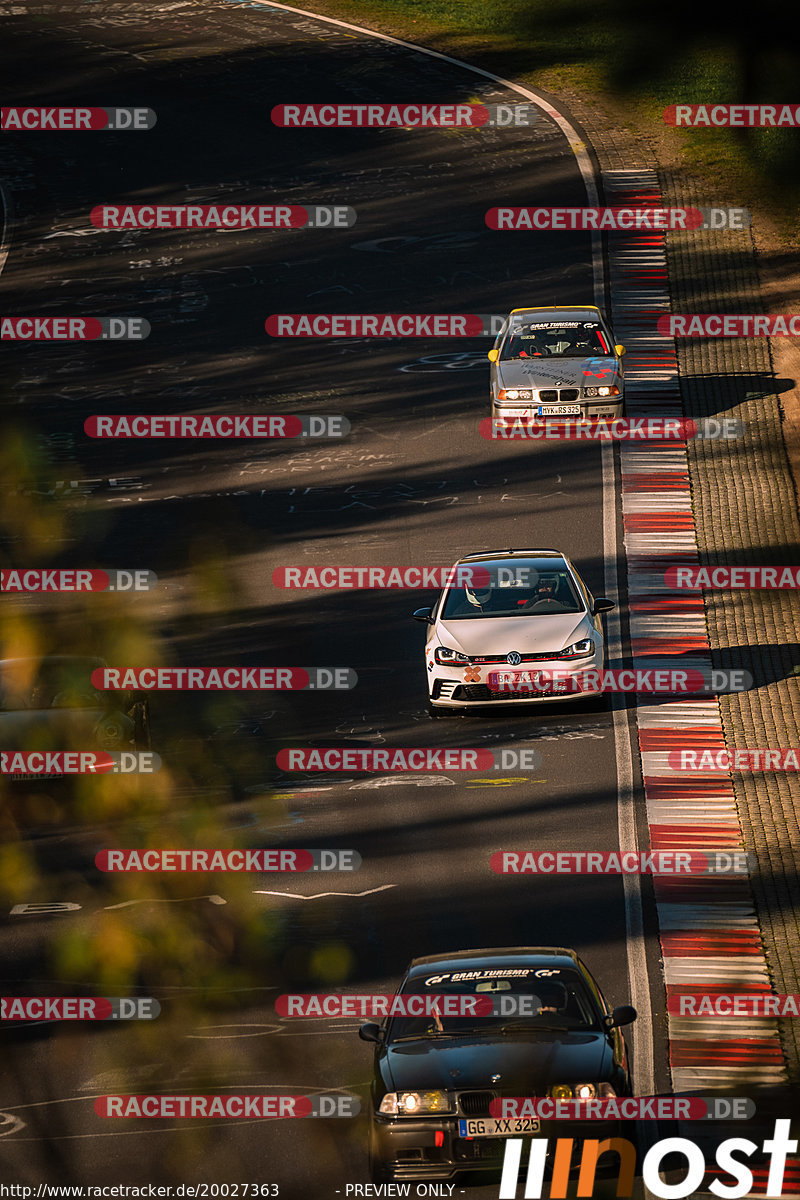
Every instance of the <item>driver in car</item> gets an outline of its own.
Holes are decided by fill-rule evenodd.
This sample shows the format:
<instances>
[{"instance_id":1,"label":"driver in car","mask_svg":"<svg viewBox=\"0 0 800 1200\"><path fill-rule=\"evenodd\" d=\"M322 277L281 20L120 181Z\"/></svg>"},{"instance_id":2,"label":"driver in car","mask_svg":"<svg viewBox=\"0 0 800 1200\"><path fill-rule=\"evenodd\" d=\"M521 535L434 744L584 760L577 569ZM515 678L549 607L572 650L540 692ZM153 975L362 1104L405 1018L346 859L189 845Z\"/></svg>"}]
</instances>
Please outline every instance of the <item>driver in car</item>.
<instances>
[{"instance_id":1,"label":"driver in car","mask_svg":"<svg viewBox=\"0 0 800 1200\"><path fill-rule=\"evenodd\" d=\"M541 331L532 330L528 327L521 327L514 335L509 344L507 353L504 357L511 359L532 357L550 353Z\"/></svg>"},{"instance_id":2,"label":"driver in car","mask_svg":"<svg viewBox=\"0 0 800 1200\"><path fill-rule=\"evenodd\" d=\"M557 597L558 585L557 577L552 575L541 575L538 581L533 596L523 606L525 611L538 612L554 611L561 608L561 604Z\"/></svg>"},{"instance_id":3,"label":"driver in car","mask_svg":"<svg viewBox=\"0 0 800 1200\"><path fill-rule=\"evenodd\" d=\"M492 595L492 590L490 587L476 588L471 588L465 587L465 595L468 602L473 608L483 611L488 608Z\"/></svg>"}]
</instances>

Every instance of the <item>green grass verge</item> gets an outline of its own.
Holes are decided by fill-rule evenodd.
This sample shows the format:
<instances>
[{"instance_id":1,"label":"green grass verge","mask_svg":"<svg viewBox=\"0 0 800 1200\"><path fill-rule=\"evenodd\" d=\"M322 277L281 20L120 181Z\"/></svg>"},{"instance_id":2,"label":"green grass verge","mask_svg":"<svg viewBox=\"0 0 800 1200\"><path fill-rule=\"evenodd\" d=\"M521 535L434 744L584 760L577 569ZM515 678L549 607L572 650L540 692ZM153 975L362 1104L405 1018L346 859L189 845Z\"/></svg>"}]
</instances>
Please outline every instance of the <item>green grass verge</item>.
<instances>
[{"instance_id":1,"label":"green grass verge","mask_svg":"<svg viewBox=\"0 0 800 1200\"><path fill-rule=\"evenodd\" d=\"M655 142L659 164L692 172L708 189L709 201L747 207L757 216L770 219L772 236L785 245L800 245L800 209L797 186L800 179L800 129L670 129L663 121L663 109L674 103L734 103L746 101L799 105L800 54L792 44L777 0L761 0L751 20L727 20L716 6L704 7L695 0L676 0L667 8L638 0L526 0L307 0L309 9L331 15L468 59L474 64L558 96L575 96L604 110L609 117Z\"/></svg>"}]
</instances>

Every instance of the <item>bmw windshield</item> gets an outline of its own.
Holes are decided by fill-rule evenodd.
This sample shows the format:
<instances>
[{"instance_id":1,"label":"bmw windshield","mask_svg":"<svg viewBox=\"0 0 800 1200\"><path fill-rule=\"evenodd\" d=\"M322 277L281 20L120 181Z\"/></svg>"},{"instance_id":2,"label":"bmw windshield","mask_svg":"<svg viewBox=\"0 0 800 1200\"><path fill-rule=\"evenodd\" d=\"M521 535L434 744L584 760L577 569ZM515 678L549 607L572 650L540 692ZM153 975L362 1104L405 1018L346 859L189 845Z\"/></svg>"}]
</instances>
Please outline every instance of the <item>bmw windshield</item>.
<instances>
[{"instance_id":1,"label":"bmw windshield","mask_svg":"<svg viewBox=\"0 0 800 1200\"><path fill-rule=\"evenodd\" d=\"M407 980L401 989L401 995L461 997L460 1007L469 1014L471 1001L479 1013L485 1011L490 1001L495 1011L490 1015L447 1016L447 1006L440 1001L441 1014L434 1011L429 1015L396 1018L391 1022L387 1042L440 1036L455 1037L462 1035L480 1033L495 1035L510 1032L598 1031L601 1027L600 1014L579 972L565 969L552 970L532 967L435 973Z\"/></svg>"},{"instance_id":2,"label":"bmw windshield","mask_svg":"<svg viewBox=\"0 0 800 1200\"><path fill-rule=\"evenodd\" d=\"M551 357L571 358L608 357L613 354L607 335L600 324L595 321L577 321L557 322L522 320L515 318L511 323L500 353L500 361L522 360L530 358Z\"/></svg>"}]
</instances>

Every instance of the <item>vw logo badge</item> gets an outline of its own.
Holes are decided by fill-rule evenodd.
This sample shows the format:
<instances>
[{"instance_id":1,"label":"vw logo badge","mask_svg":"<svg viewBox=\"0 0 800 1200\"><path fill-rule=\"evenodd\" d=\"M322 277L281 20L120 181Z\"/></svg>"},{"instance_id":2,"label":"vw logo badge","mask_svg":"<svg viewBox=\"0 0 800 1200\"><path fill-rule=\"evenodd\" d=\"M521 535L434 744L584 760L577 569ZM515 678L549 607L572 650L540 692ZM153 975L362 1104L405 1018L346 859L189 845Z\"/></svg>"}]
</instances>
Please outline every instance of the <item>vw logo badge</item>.
<instances>
[{"instance_id":1,"label":"vw logo badge","mask_svg":"<svg viewBox=\"0 0 800 1200\"><path fill-rule=\"evenodd\" d=\"M508 665L515 666L520 665L522 658L519 652L515 651L512 651L507 654L507 660Z\"/></svg>"}]
</instances>

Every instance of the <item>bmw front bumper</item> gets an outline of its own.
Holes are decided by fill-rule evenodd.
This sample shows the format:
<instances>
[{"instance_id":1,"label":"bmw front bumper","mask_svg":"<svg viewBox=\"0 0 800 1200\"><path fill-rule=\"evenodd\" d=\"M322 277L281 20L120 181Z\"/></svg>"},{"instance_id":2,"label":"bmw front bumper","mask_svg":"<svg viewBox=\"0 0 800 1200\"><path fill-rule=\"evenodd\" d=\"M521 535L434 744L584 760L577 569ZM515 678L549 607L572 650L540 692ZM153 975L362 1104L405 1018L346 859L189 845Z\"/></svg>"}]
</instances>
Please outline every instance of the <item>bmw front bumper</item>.
<instances>
[{"instance_id":1,"label":"bmw front bumper","mask_svg":"<svg viewBox=\"0 0 800 1200\"><path fill-rule=\"evenodd\" d=\"M571 402L580 405L581 415L560 415L556 413L539 415L537 403L527 402L523 405L504 403L495 400L492 404L492 419L512 422L521 420L526 424L530 422L543 423L550 421L560 422L567 421L585 421L619 419L624 415L624 395L617 397L582 399Z\"/></svg>"},{"instance_id":2,"label":"bmw front bumper","mask_svg":"<svg viewBox=\"0 0 800 1200\"><path fill-rule=\"evenodd\" d=\"M390 1118L373 1115L371 1119L370 1154L373 1166L379 1167L387 1180L451 1180L462 1173L471 1172L500 1173L509 1137L459 1137L458 1117ZM547 1168L551 1167L557 1138L573 1138L571 1174L579 1169L583 1140L619 1137L633 1141L634 1123L589 1121L542 1121L539 1132L526 1138L548 1139ZM598 1166L598 1178L616 1174L618 1168L616 1156L607 1155ZM527 1152L523 1146L521 1169L523 1176L527 1166Z\"/></svg>"}]
</instances>

